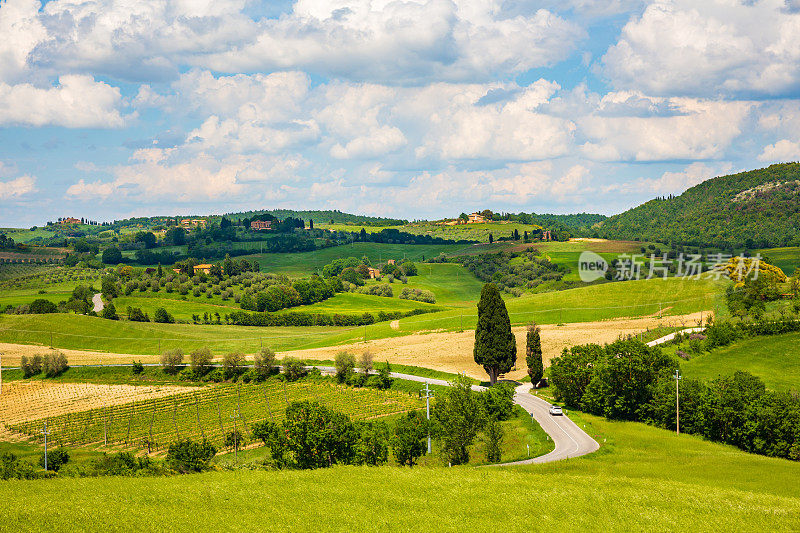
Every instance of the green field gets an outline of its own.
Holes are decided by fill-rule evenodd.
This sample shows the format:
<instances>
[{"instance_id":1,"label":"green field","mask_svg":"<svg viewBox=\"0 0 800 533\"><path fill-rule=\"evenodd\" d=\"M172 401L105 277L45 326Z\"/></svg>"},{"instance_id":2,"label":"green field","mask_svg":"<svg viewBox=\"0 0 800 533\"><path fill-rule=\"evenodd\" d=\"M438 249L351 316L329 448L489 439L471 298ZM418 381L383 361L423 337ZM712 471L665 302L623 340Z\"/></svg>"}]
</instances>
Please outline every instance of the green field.
<instances>
[{"instance_id":1,"label":"green field","mask_svg":"<svg viewBox=\"0 0 800 533\"><path fill-rule=\"evenodd\" d=\"M25 243L39 237L46 239L55 235L56 233L47 229L42 228L38 228L34 230L19 228L0 228L0 233L4 233L18 243Z\"/></svg>"},{"instance_id":2,"label":"green field","mask_svg":"<svg viewBox=\"0 0 800 533\"><path fill-rule=\"evenodd\" d=\"M241 257L251 261L256 260L259 264L262 272L283 273L298 277L320 272L323 267L338 258L355 257L359 259L365 256L373 263L384 262L389 259L399 260L404 258L414 261L419 261L435 257L444 252L450 254L463 250L468 249L470 245L416 245L355 242L351 244L321 249L309 252L286 254L279 253L246 255Z\"/></svg>"},{"instance_id":3,"label":"green field","mask_svg":"<svg viewBox=\"0 0 800 533\"><path fill-rule=\"evenodd\" d=\"M142 323L104 320L100 318L68 314L38 315L4 315L0 317L0 342L52 345L56 347L136 354L156 354L167 348L195 349L207 345L217 354L235 350L253 353L263 344L280 351L334 345L372 339L397 336L422 331L471 329L475 327L476 313L474 305L400 319L400 330L392 329L387 321L357 328L318 327L306 328L267 328L234 326ZM541 324L595 321L613 318L655 315L661 310L665 316L705 310L725 309L721 296L725 284L705 280L699 281L670 278L601 284L562 291L506 298L512 324L524 324L534 320ZM393 304L401 300L386 300Z\"/></svg>"},{"instance_id":4,"label":"green field","mask_svg":"<svg viewBox=\"0 0 800 533\"><path fill-rule=\"evenodd\" d=\"M100 445L126 449L148 450L148 440L152 450L157 451L182 438L207 439L219 447L224 444L224 435L233 430L234 421L231 417L238 414L237 427L245 435L249 435L252 424L265 420L283 420L286 406L293 401L312 400L336 409L355 419L373 419L423 407L422 400L404 393L366 388L356 389L336 385L329 381L306 381L286 383L272 379L260 384L224 384L200 387L193 391L150 400L134 402L47 418L51 443L70 446ZM30 421L12 426L12 429L39 440L44 421L32 412Z\"/></svg>"},{"instance_id":5,"label":"green field","mask_svg":"<svg viewBox=\"0 0 800 533\"><path fill-rule=\"evenodd\" d=\"M421 264L418 265L418 275L409 277L407 285L396 282L392 285L394 295L398 297L404 287L423 289L433 292L436 297L436 305L463 306L473 306L479 298L483 283L461 265L452 263Z\"/></svg>"},{"instance_id":6,"label":"green field","mask_svg":"<svg viewBox=\"0 0 800 533\"><path fill-rule=\"evenodd\" d=\"M796 268L800 267L800 247L783 247L781 248L772 248L756 250L753 253L759 253L763 256L768 259L770 263L782 269L787 276L793 275Z\"/></svg>"},{"instance_id":7,"label":"green field","mask_svg":"<svg viewBox=\"0 0 800 533\"><path fill-rule=\"evenodd\" d=\"M0 513L4 518L3 527L10 530L57 529L104 531L109 529L142 530L201 530L214 523L231 530L289 531L406 531L419 529L421 523L430 531L462 531L467 527L479 531L556 531L573 530L610 531L745 531L795 530L800 519L800 464L745 453L729 447L635 423L611 422L586 415L574 415L603 445L600 451L585 457L543 465L508 468L441 468L341 467L312 471L223 471L178 477L63 479L0 483ZM53 501L67 502L53 512Z\"/></svg>"},{"instance_id":8,"label":"green field","mask_svg":"<svg viewBox=\"0 0 800 533\"><path fill-rule=\"evenodd\" d=\"M760 377L768 387L777 390L800 390L800 351L797 347L800 342L800 332L790 334L743 339L732 344L694 357L688 361L682 362L681 366L684 376L704 380L711 380L723 375L729 375L738 370L746 371Z\"/></svg>"}]
</instances>

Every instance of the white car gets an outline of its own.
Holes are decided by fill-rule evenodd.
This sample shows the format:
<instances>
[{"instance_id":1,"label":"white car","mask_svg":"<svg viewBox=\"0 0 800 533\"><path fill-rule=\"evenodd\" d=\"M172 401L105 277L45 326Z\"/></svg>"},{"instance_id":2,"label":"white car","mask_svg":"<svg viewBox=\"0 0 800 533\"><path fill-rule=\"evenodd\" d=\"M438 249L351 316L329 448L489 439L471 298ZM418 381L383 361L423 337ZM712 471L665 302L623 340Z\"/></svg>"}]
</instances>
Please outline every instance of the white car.
<instances>
[{"instance_id":1,"label":"white car","mask_svg":"<svg viewBox=\"0 0 800 533\"><path fill-rule=\"evenodd\" d=\"M563 415L563 412L561 407L556 405L551 405L549 409L549 414L552 416L559 416Z\"/></svg>"}]
</instances>

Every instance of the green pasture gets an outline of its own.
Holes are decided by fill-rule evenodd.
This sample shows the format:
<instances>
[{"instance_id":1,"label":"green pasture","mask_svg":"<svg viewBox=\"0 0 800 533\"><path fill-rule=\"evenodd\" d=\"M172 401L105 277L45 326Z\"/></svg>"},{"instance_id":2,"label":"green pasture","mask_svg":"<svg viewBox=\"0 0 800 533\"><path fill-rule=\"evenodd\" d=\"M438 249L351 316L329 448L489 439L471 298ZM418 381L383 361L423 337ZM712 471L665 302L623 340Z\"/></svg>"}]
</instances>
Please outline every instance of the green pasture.
<instances>
[{"instance_id":1,"label":"green pasture","mask_svg":"<svg viewBox=\"0 0 800 533\"><path fill-rule=\"evenodd\" d=\"M4 233L18 243L25 243L37 238L41 237L42 239L46 239L56 235L56 232L46 229L37 227L35 230L20 228L0 228L0 233Z\"/></svg>"},{"instance_id":2,"label":"green pasture","mask_svg":"<svg viewBox=\"0 0 800 533\"><path fill-rule=\"evenodd\" d=\"M54 347L105 351L116 353L149 354L159 353L162 349L179 347L188 350L207 345L216 353L238 350L250 353L258 349L262 342L276 350L286 350L336 345L372 339L398 336L422 331L471 329L475 327L476 311L474 307L466 307L400 319L400 330L392 329L388 321L357 328L316 327L306 328L269 328L217 325L162 324L104 320L99 318L68 314L38 315L5 315L0 318L0 342L49 345L52 331ZM593 321L615 318L655 315L660 311L666 316L705 310L725 309L722 294L725 284L706 280L688 280L671 278L599 284L556 292L526 295L519 298L507 297L507 307L513 324L522 325L534 320L541 324L550 324ZM392 303L400 300L385 300Z\"/></svg>"},{"instance_id":3,"label":"green pasture","mask_svg":"<svg viewBox=\"0 0 800 533\"><path fill-rule=\"evenodd\" d=\"M276 313L281 314L299 312L330 314L338 313L343 314L361 314L365 312L373 313L398 311L403 312L418 309L438 308L438 305L409 300L354 293L338 293L333 297L314 304L284 309Z\"/></svg>"},{"instance_id":4,"label":"green pasture","mask_svg":"<svg viewBox=\"0 0 800 533\"><path fill-rule=\"evenodd\" d=\"M572 417L600 442L601 450L587 456L543 465L480 468L464 467L445 468L341 467L311 471L224 471L172 477L108 477L89 479L60 479L0 483L0 513L8 530L30 529L105 531L109 529L142 530L201 530L215 523L229 530L289 531L406 531L419 529L421 523L432 531L463 531L466 526L477 531L738 531L742 530L777 531L796 530L800 514L799 463L749 454L728 446L635 423L615 422L576 413ZM65 502L53 513L53 501Z\"/></svg>"},{"instance_id":5,"label":"green pasture","mask_svg":"<svg viewBox=\"0 0 800 533\"><path fill-rule=\"evenodd\" d=\"M404 287L427 290L433 292L436 297L436 305L468 306L475 304L479 298L483 283L460 264L448 263L418 263L418 275L409 277L407 285L396 281L392 284L394 295L398 297ZM379 282L369 282L372 283L386 283L386 277Z\"/></svg>"},{"instance_id":6,"label":"green pasture","mask_svg":"<svg viewBox=\"0 0 800 533\"><path fill-rule=\"evenodd\" d=\"M293 276L306 276L313 273L320 273L323 267L338 258L355 257L359 259L365 256L373 263L385 262L389 259L399 260L404 258L414 261L436 257L442 252L450 254L464 249L468 249L470 245L416 245L355 242L350 244L316 250L308 252L286 254L280 253L270 253L241 256L245 259L258 261L262 272L283 273Z\"/></svg>"},{"instance_id":7,"label":"green pasture","mask_svg":"<svg viewBox=\"0 0 800 533\"><path fill-rule=\"evenodd\" d=\"M708 381L724 375L729 375L738 370L746 371L760 377L768 388L779 390L800 390L800 351L797 346L800 342L800 333L789 334L743 339L725 347L720 348L695 356L691 360L682 362L681 366L684 376Z\"/></svg>"},{"instance_id":8,"label":"green pasture","mask_svg":"<svg viewBox=\"0 0 800 533\"><path fill-rule=\"evenodd\" d=\"M756 250L753 253L758 253L767 258L771 264L777 266L783 270L785 274L789 276L793 275L796 268L800 267L800 247L782 247L780 248L772 248Z\"/></svg>"}]
</instances>

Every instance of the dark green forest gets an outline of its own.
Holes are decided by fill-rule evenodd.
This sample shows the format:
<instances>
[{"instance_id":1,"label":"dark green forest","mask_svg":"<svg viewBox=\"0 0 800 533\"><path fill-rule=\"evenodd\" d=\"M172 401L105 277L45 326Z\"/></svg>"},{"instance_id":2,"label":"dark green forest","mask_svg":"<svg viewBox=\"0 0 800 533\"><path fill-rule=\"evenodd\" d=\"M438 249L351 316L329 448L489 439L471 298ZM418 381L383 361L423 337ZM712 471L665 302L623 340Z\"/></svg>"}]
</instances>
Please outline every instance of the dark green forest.
<instances>
[{"instance_id":1,"label":"dark green forest","mask_svg":"<svg viewBox=\"0 0 800 533\"><path fill-rule=\"evenodd\" d=\"M670 242L677 244L723 248L761 248L800 245L800 163L774 164L766 168L713 178L689 189L679 196L658 198L599 223L595 227L599 236L612 239Z\"/></svg>"}]
</instances>

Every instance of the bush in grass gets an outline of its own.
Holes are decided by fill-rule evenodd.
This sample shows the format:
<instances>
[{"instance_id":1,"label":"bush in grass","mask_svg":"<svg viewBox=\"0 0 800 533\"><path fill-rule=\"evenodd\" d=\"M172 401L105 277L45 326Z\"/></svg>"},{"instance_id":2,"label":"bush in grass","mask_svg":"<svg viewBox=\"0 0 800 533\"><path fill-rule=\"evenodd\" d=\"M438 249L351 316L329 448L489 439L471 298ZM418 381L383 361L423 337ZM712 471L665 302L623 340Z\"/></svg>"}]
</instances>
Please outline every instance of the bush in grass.
<instances>
[{"instance_id":1,"label":"bush in grass","mask_svg":"<svg viewBox=\"0 0 800 533\"><path fill-rule=\"evenodd\" d=\"M47 452L47 469L58 473L62 466L68 463L70 458L69 451L62 447L52 449ZM43 451L39 459L39 465L44 469L45 461L45 455Z\"/></svg>"},{"instance_id":2,"label":"bush in grass","mask_svg":"<svg viewBox=\"0 0 800 533\"><path fill-rule=\"evenodd\" d=\"M394 433L391 440L391 445L395 459L400 465L412 467L416 464L417 460L427 451L427 445L426 440L429 429L428 421L422 413L418 411L410 411L400 418L396 423Z\"/></svg>"},{"instance_id":3,"label":"bush in grass","mask_svg":"<svg viewBox=\"0 0 800 533\"><path fill-rule=\"evenodd\" d=\"M245 355L240 352L232 352L223 356L222 366L225 379L236 379L240 374L245 363Z\"/></svg>"},{"instance_id":4,"label":"bush in grass","mask_svg":"<svg viewBox=\"0 0 800 533\"><path fill-rule=\"evenodd\" d=\"M307 375L308 371L306 368L305 362L291 357L287 357L282 360L283 373L287 381L296 381Z\"/></svg>"},{"instance_id":5,"label":"bush in grass","mask_svg":"<svg viewBox=\"0 0 800 533\"><path fill-rule=\"evenodd\" d=\"M154 322L159 323L174 323L175 321L174 317L162 307L156 309L154 316Z\"/></svg>"},{"instance_id":6,"label":"bush in grass","mask_svg":"<svg viewBox=\"0 0 800 533\"><path fill-rule=\"evenodd\" d=\"M359 435L355 426L347 415L329 409L316 402L303 401L292 403L287 407L283 427L287 439L286 448L290 452L297 467L302 469L328 467L334 464L351 464L355 457L355 448Z\"/></svg>"},{"instance_id":7,"label":"bush in grass","mask_svg":"<svg viewBox=\"0 0 800 533\"><path fill-rule=\"evenodd\" d=\"M386 390L392 387L394 379L390 376L391 372L391 368L387 360L384 366L378 369L378 374L370 377L366 386L382 390Z\"/></svg>"},{"instance_id":8,"label":"bush in grass","mask_svg":"<svg viewBox=\"0 0 800 533\"><path fill-rule=\"evenodd\" d=\"M43 364L43 359L41 355L36 355L31 358L26 357L28 356L22 356L21 361L21 369L23 373L23 377L27 379L42 372Z\"/></svg>"},{"instance_id":9,"label":"bush in grass","mask_svg":"<svg viewBox=\"0 0 800 533\"><path fill-rule=\"evenodd\" d=\"M217 368L208 373L203 379L203 381L218 383L224 381L224 376L222 370Z\"/></svg>"},{"instance_id":10,"label":"bush in grass","mask_svg":"<svg viewBox=\"0 0 800 533\"><path fill-rule=\"evenodd\" d=\"M172 443L169 447L166 459L167 464L174 470L181 473L200 472L209 468L209 464L217 452L216 448L206 440L198 442L186 439Z\"/></svg>"},{"instance_id":11,"label":"bush in grass","mask_svg":"<svg viewBox=\"0 0 800 533\"><path fill-rule=\"evenodd\" d=\"M391 286L387 283L380 283L378 284L374 284L361 287L356 290L357 293L380 296L389 298L393 297L393 292Z\"/></svg>"},{"instance_id":12,"label":"bush in grass","mask_svg":"<svg viewBox=\"0 0 800 533\"><path fill-rule=\"evenodd\" d=\"M34 465L29 462L18 459L16 455L12 453L0 453L0 479L4 480L13 479L34 479L36 476Z\"/></svg>"},{"instance_id":13,"label":"bush in grass","mask_svg":"<svg viewBox=\"0 0 800 533\"><path fill-rule=\"evenodd\" d=\"M143 373L144 371L144 367L141 361L133 361L132 366L132 373L135 375L139 375Z\"/></svg>"},{"instance_id":14,"label":"bush in grass","mask_svg":"<svg viewBox=\"0 0 800 533\"><path fill-rule=\"evenodd\" d=\"M146 470L148 474L157 472L157 466L152 459L146 456L142 457L136 457L130 452L120 452L118 453L104 453L102 457L94 460L91 464L92 470L98 475L108 475L127 476L134 475Z\"/></svg>"},{"instance_id":15,"label":"bush in grass","mask_svg":"<svg viewBox=\"0 0 800 533\"><path fill-rule=\"evenodd\" d=\"M54 351L44 356L42 365L42 369L44 372L46 377L51 378L56 377L66 371L69 367L67 357L61 352Z\"/></svg>"},{"instance_id":16,"label":"bush in grass","mask_svg":"<svg viewBox=\"0 0 800 533\"><path fill-rule=\"evenodd\" d=\"M399 298L404 299L417 301L429 303L436 303L435 295L431 291L406 287L401 291Z\"/></svg>"},{"instance_id":17,"label":"bush in grass","mask_svg":"<svg viewBox=\"0 0 800 533\"><path fill-rule=\"evenodd\" d=\"M337 354L335 358L336 378L339 383L347 383L355 368L355 357L351 354L345 351L342 351Z\"/></svg>"},{"instance_id":18,"label":"bush in grass","mask_svg":"<svg viewBox=\"0 0 800 533\"><path fill-rule=\"evenodd\" d=\"M48 300L42 299L37 299L30 303L28 308L28 312L32 314L45 314L54 313L58 312L58 308L56 304Z\"/></svg>"},{"instance_id":19,"label":"bush in grass","mask_svg":"<svg viewBox=\"0 0 800 533\"><path fill-rule=\"evenodd\" d=\"M484 432L484 437L487 462L496 463L501 461L501 448L504 435L502 425L495 419L490 419L487 423Z\"/></svg>"},{"instance_id":20,"label":"bush in grass","mask_svg":"<svg viewBox=\"0 0 800 533\"><path fill-rule=\"evenodd\" d=\"M109 303L108 305L104 306L100 316L105 319L112 320L119 320L119 316L117 314L116 309L113 303Z\"/></svg>"},{"instance_id":21,"label":"bush in grass","mask_svg":"<svg viewBox=\"0 0 800 533\"><path fill-rule=\"evenodd\" d=\"M190 355L190 368L196 378L198 379L206 375L211 368L212 356L210 349L205 347L193 351Z\"/></svg>"},{"instance_id":22,"label":"bush in grass","mask_svg":"<svg viewBox=\"0 0 800 533\"><path fill-rule=\"evenodd\" d=\"M138 322L149 322L149 317L143 312L141 308L128 306L127 311L128 320Z\"/></svg>"},{"instance_id":23,"label":"bush in grass","mask_svg":"<svg viewBox=\"0 0 800 533\"><path fill-rule=\"evenodd\" d=\"M163 371L167 374L172 375L176 375L183 363L184 355L180 348L166 350L161 354L160 361Z\"/></svg>"},{"instance_id":24,"label":"bush in grass","mask_svg":"<svg viewBox=\"0 0 800 533\"><path fill-rule=\"evenodd\" d=\"M263 347L254 357L254 369L255 379L258 381L262 381L270 377L276 370L276 356L274 351L267 347Z\"/></svg>"},{"instance_id":25,"label":"bush in grass","mask_svg":"<svg viewBox=\"0 0 800 533\"><path fill-rule=\"evenodd\" d=\"M225 434L224 445L227 448L231 450L239 450L245 443L244 438L241 431L237 430L233 431L230 431Z\"/></svg>"}]
</instances>

